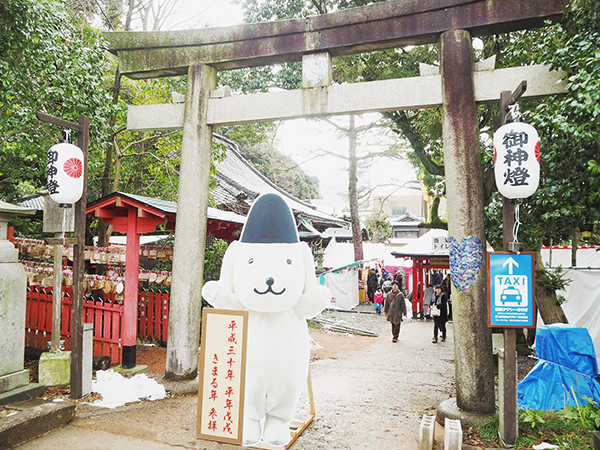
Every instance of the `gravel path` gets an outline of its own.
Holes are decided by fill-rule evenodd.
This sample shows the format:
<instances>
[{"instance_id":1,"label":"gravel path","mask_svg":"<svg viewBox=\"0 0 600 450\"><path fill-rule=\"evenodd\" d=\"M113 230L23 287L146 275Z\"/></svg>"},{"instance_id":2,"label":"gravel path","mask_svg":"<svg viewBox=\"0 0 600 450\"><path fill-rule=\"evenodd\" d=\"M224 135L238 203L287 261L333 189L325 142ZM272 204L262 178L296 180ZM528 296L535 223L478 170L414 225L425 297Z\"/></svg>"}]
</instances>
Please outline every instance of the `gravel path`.
<instances>
[{"instance_id":1,"label":"gravel path","mask_svg":"<svg viewBox=\"0 0 600 450\"><path fill-rule=\"evenodd\" d=\"M320 316L348 326L378 332L378 337L348 336L320 331L311 332L317 346L326 347L321 350L330 356L323 356L310 364L316 413L316 418L292 446L292 450L338 449L342 450L418 450L418 431L422 413L433 414L438 404L451 396L454 390L453 332L449 323L447 343L431 344L433 323L409 319L403 323L399 343L392 343L390 326L381 315L326 311ZM159 401L138 403L111 410L96 410L91 407L78 409L78 416L69 426L25 445L23 449L41 450L61 448L87 449L126 448L144 448L143 442L148 442L147 449L165 449L171 446L197 449L222 450L234 449L239 447L196 439L197 396L180 396ZM298 409L298 419L309 417L308 396L303 394ZM372 305L361 305L359 309L372 310Z\"/></svg>"},{"instance_id":2,"label":"gravel path","mask_svg":"<svg viewBox=\"0 0 600 450\"><path fill-rule=\"evenodd\" d=\"M448 342L436 344L431 343L433 323L409 319L402 324L399 343L392 343L390 326L381 315L324 312L323 317L335 316L344 325L380 332L377 338L354 338L359 339L371 339L372 343L358 351L350 350L337 359L322 359L311 364L311 372L317 416L314 421L294 445L293 449L352 449L405 450L418 449L418 431L422 415L426 413L433 414L438 404L450 397L454 391L454 365L452 324L448 325ZM348 339L348 346L352 346L352 339Z\"/></svg>"}]
</instances>

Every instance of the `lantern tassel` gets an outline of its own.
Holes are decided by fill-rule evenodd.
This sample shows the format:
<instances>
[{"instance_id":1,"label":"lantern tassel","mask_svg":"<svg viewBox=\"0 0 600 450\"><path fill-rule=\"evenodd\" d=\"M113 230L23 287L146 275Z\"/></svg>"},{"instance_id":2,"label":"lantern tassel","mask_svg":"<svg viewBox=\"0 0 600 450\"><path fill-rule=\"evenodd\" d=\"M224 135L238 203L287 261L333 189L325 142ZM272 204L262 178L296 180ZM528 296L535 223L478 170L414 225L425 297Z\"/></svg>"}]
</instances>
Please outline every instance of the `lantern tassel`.
<instances>
[{"instance_id":1,"label":"lantern tassel","mask_svg":"<svg viewBox=\"0 0 600 450\"><path fill-rule=\"evenodd\" d=\"M518 236L519 228L521 224L520 219L520 205L519 203L515 203L514 208L514 216L513 237L513 241L514 243L518 243Z\"/></svg>"}]
</instances>

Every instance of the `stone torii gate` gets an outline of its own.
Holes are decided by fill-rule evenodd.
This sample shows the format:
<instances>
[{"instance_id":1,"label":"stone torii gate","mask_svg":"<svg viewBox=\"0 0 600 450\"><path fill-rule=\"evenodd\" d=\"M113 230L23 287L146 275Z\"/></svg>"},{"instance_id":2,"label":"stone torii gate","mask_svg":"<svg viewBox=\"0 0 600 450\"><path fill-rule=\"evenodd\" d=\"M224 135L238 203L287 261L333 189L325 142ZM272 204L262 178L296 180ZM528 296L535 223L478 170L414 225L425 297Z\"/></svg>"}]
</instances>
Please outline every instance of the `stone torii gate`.
<instances>
[{"instance_id":1,"label":"stone torii gate","mask_svg":"<svg viewBox=\"0 0 600 450\"><path fill-rule=\"evenodd\" d=\"M308 18L207 29L166 32L118 32L105 34L110 43L110 51L118 56L122 75L137 79L188 74L188 86L184 105L156 105L129 109L128 128L139 130L182 128L183 134L177 222L175 238L170 321L166 377L177 380L195 378L197 370L202 278L212 131L214 126L315 116L436 107L443 108L443 130L450 235L460 243L465 238L474 236L485 243L482 185L476 110L476 102L498 102L502 90L512 90L525 78L528 82L527 98L563 93L565 88L557 84L562 75L537 66L496 70L474 71L471 37L543 26L545 19L559 19L568 0L391 0L386 2ZM494 413L495 406L491 332L487 326L485 257L478 278L464 293L454 292L454 316L457 405L462 412L477 414ZM330 84L331 57L436 42L440 44L440 73L420 77L336 86ZM299 90L231 97L216 89L216 71L303 60L303 88Z\"/></svg>"}]
</instances>

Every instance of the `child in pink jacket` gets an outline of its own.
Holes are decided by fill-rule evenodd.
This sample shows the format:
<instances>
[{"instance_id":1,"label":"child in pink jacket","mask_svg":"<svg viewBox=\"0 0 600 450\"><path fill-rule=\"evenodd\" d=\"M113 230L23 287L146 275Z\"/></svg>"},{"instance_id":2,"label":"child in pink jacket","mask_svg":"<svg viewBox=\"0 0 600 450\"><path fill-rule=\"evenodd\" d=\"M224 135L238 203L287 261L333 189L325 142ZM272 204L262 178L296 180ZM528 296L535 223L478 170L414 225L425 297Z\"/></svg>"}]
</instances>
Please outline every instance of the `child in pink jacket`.
<instances>
[{"instance_id":1,"label":"child in pink jacket","mask_svg":"<svg viewBox=\"0 0 600 450\"><path fill-rule=\"evenodd\" d=\"M381 314L383 299L384 301L384 295L381 288L377 288L377 289L374 295L374 304L377 314Z\"/></svg>"}]
</instances>

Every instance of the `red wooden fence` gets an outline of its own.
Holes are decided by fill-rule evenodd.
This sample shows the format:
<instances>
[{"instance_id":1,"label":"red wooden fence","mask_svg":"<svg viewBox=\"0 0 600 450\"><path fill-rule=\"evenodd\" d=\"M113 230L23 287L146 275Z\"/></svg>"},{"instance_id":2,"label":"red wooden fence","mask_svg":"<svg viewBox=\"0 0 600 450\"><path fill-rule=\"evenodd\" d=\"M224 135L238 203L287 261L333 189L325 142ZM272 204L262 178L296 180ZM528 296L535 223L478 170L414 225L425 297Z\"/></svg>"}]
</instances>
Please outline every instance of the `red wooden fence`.
<instances>
[{"instance_id":1,"label":"red wooden fence","mask_svg":"<svg viewBox=\"0 0 600 450\"><path fill-rule=\"evenodd\" d=\"M123 303L116 300L114 293L104 294L104 299L92 298L87 291L84 302L83 323L94 323L94 354L110 356L112 361L117 363L121 363L121 348ZM41 349L47 349L47 342L51 340L52 318L52 288L44 288L40 286L30 286L27 291L26 336L26 345ZM169 295L146 291L139 291L138 323L138 337L142 339L152 339L165 344L168 337ZM71 350L71 332L72 288L63 288L61 331L61 339L65 339L65 350Z\"/></svg>"}]
</instances>

